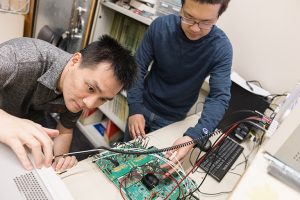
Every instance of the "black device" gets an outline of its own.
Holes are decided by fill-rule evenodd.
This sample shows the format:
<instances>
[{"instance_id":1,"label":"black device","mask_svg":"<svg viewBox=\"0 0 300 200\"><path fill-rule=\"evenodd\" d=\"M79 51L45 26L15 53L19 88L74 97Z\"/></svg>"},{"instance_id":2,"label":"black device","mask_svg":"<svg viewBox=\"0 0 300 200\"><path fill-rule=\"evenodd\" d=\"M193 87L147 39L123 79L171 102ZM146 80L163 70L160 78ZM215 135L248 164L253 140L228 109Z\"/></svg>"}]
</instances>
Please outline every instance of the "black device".
<instances>
[{"instance_id":1,"label":"black device","mask_svg":"<svg viewBox=\"0 0 300 200\"><path fill-rule=\"evenodd\" d=\"M250 112L242 112L246 110L253 111L259 111L260 113L264 113L267 108L269 107L269 103L264 96L261 96L248 91L236 83L232 81L231 90L231 99L229 103L229 106L222 119L219 123L217 127L217 128L222 130L224 132L232 124L239 121L244 119L250 116L253 116L254 114ZM243 141L241 139L236 137L233 129L232 134L233 138L239 142ZM248 133L250 129L251 130L252 125L244 123L244 127L245 125L248 129ZM242 136L246 131L242 132L241 133Z\"/></svg>"},{"instance_id":2,"label":"black device","mask_svg":"<svg viewBox=\"0 0 300 200\"><path fill-rule=\"evenodd\" d=\"M222 141L221 140L220 145L215 148L206 155L204 160L200 163L200 168L201 168L219 182L220 182L240 155L244 149L242 146L228 137L227 137Z\"/></svg>"},{"instance_id":3,"label":"black device","mask_svg":"<svg viewBox=\"0 0 300 200\"><path fill-rule=\"evenodd\" d=\"M159 180L155 175L151 173L147 173L141 180L141 181L143 184L144 185L145 185L148 190L151 190L159 184Z\"/></svg>"},{"instance_id":4,"label":"black device","mask_svg":"<svg viewBox=\"0 0 300 200\"><path fill-rule=\"evenodd\" d=\"M235 129L231 135L235 136L235 138L241 142L245 139L250 132L250 130L247 124L244 123L240 123Z\"/></svg>"},{"instance_id":5,"label":"black device","mask_svg":"<svg viewBox=\"0 0 300 200\"><path fill-rule=\"evenodd\" d=\"M199 142L194 146L200 149L201 151L208 152L206 151L210 150L212 144L210 140L209 139L205 141L202 141L202 143L200 143Z\"/></svg>"}]
</instances>

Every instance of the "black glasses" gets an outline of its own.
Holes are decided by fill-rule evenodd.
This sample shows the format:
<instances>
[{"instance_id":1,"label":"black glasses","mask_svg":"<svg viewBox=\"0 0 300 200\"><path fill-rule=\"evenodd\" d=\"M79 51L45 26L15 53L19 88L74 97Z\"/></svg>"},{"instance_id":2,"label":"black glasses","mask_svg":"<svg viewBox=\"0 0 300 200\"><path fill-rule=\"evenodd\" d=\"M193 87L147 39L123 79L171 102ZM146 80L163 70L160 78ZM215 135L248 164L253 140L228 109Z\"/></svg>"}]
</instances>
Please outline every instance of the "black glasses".
<instances>
[{"instance_id":1,"label":"black glasses","mask_svg":"<svg viewBox=\"0 0 300 200\"><path fill-rule=\"evenodd\" d=\"M202 21L198 22L193 19L188 18L181 16L180 17L182 22L185 24L192 26L196 24L198 25L199 29L211 29L213 27L214 23L215 22L204 22Z\"/></svg>"}]
</instances>

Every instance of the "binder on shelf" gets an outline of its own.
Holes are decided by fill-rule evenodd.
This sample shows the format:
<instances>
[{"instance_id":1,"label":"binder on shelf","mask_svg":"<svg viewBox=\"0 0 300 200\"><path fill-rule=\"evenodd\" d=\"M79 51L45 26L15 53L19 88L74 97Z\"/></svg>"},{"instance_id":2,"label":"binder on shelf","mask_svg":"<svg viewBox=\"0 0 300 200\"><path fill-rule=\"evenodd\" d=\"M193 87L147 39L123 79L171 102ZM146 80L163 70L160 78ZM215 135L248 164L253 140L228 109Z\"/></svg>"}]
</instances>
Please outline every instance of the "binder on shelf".
<instances>
[{"instance_id":1,"label":"binder on shelf","mask_svg":"<svg viewBox=\"0 0 300 200\"><path fill-rule=\"evenodd\" d=\"M125 97L121 94L119 94L115 96L114 99L108 102L107 102L99 107L100 109L103 113L105 115L110 119L124 132L125 130L126 125L128 116L129 110L126 97Z\"/></svg>"},{"instance_id":2,"label":"binder on shelf","mask_svg":"<svg viewBox=\"0 0 300 200\"><path fill-rule=\"evenodd\" d=\"M147 12L153 14L155 14L156 11L155 8L152 7L140 2L135 0L131 0L130 2L130 6L132 6L132 7L137 9L141 11Z\"/></svg>"},{"instance_id":3,"label":"binder on shelf","mask_svg":"<svg viewBox=\"0 0 300 200\"><path fill-rule=\"evenodd\" d=\"M100 122L103 118L103 114L100 110L96 108L96 109L87 110L83 112L83 113L80 117L79 119L80 123L84 125L93 124Z\"/></svg>"},{"instance_id":4,"label":"binder on shelf","mask_svg":"<svg viewBox=\"0 0 300 200\"><path fill-rule=\"evenodd\" d=\"M114 17L113 22L110 33L114 38L124 46L130 50L134 53L143 38L145 32L147 28L147 26L131 18L119 13L116 13Z\"/></svg>"},{"instance_id":5,"label":"binder on shelf","mask_svg":"<svg viewBox=\"0 0 300 200\"><path fill-rule=\"evenodd\" d=\"M118 141L121 137L121 130L111 121L113 120L108 120L106 128L104 135L104 138L106 142L110 144L111 143Z\"/></svg>"},{"instance_id":6,"label":"binder on shelf","mask_svg":"<svg viewBox=\"0 0 300 200\"><path fill-rule=\"evenodd\" d=\"M97 129L93 124L88 125L84 125L79 122L81 121L77 121L77 126L80 130L92 144L95 147L104 146L108 147L109 146L106 141L105 142L104 136L101 135Z\"/></svg>"},{"instance_id":7,"label":"binder on shelf","mask_svg":"<svg viewBox=\"0 0 300 200\"><path fill-rule=\"evenodd\" d=\"M100 135L104 136L106 129L106 125L105 125L102 123L98 123L93 125L96 129Z\"/></svg>"}]
</instances>

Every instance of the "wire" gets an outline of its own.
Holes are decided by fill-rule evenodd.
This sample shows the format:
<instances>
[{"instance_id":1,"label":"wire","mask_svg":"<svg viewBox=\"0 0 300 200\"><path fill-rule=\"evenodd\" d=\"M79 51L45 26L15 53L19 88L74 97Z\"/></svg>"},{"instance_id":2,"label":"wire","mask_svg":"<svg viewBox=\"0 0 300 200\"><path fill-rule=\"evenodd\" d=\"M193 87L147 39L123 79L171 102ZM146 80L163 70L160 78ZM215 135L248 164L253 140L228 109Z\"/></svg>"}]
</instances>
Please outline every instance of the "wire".
<instances>
[{"instance_id":1,"label":"wire","mask_svg":"<svg viewBox=\"0 0 300 200\"><path fill-rule=\"evenodd\" d=\"M181 165L176 165L171 161L164 157L159 154L152 154L148 156L152 156L154 157L159 161L163 161L157 163L167 163L174 169L177 174L177 175L181 180L185 174L184 170ZM115 156L117 154L113 153L104 152L100 154L95 156L96 158L94 161L101 159L112 160L110 157ZM194 185L194 182L190 181L186 181L185 184L182 185L185 186L185 191L190 192L190 189L196 188L196 185ZM152 169L152 171L156 171L159 169L164 174L165 172L159 167L158 166L155 170L153 167L155 167L157 165L144 165L143 164L143 168L141 168L142 166L141 166L137 169L142 169L142 170L144 175L144 170L143 170L146 166L149 166L154 169ZM144 149L135 148L132 150L141 151L139 152L146 151L145 149ZM137 141L141 144L144 143L141 141ZM182 193L184 198L185 193ZM126 144L123 145L127 146ZM122 148L121 146L120 148ZM156 162L155 160L154 162ZM101 155L102 154L104 155ZM126 182L125 183L126 185Z\"/></svg>"},{"instance_id":2,"label":"wire","mask_svg":"<svg viewBox=\"0 0 300 200\"><path fill-rule=\"evenodd\" d=\"M80 154L95 152L100 152L104 150L105 150L116 153L127 154L137 154L139 155L152 154L165 152L179 149L180 148L185 147L190 145L199 143L205 139L207 139L211 137L217 133L218 132L214 132L211 134L203 135L198 138L192 140L188 142L183 143L169 147L164 148L160 149L151 150L143 151L144 152L129 150L124 150L113 148L112 148L101 146L97 148L88 150L73 152L68 153L54 156L53 159L63 156L63 157L67 156L71 156L75 155ZM237 123L243 123L241 122L249 123L263 130L264 131L266 131L266 129L265 129L259 125L249 120L251 119L255 120L254 119L258 120L260 118L256 118L255 117L251 118L247 118L243 120L238 121Z\"/></svg>"},{"instance_id":3,"label":"wire","mask_svg":"<svg viewBox=\"0 0 300 200\"><path fill-rule=\"evenodd\" d=\"M232 126L228 128L221 139L219 138L223 135L219 136L219 137L214 144L212 150L210 151L213 151L216 147L220 146L219 144L229 135L231 131L235 129L238 125L240 123L247 121L247 120L243 119L245 120L241 120L233 124L230 125ZM199 188L200 188L207 176L209 172L212 165L213 164L211 164L208 171L205 175L203 179L197 188L192 192L191 192L190 196L193 195L194 192L199 191L201 193L202 193ZM192 172L196 165L200 165L201 161L202 163L203 157L205 160L205 156L206 155L202 156L192 169ZM212 194L207 193L203 193L203 194L212 195L217 195L230 193L231 191L227 192L223 192ZM243 153L245 160L245 169L246 169L248 158L247 159ZM255 145L253 145L253 147L251 151L248 156L253 152ZM238 175L240 175L233 172L229 172ZM206 153L209 154L209 152ZM251 117L250 119L252 119ZM221 141L218 141L219 140Z\"/></svg>"},{"instance_id":4,"label":"wire","mask_svg":"<svg viewBox=\"0 0 300 200\"><path fill-rule=\"evenodd\" d=\"M53 159L57 158L58 157L73 156L73 155L89 153L94 152L100 152L104 150L116 153L127 154L136 154L140 155L151 154L160 153L174 150L194 144L196 144L201 141L207 138L211 137L216 133L214 132L215 133L199 136L201 137L192 140L188 142L183 143L169 147L160 149L149 150L140 152L140 151L127 150L123 150L114 148L104 147L106 146L101 146L97 148L88 150L73 152L63 154L54 156Z\"/></svg>"},{"instance_id":5,"label":"wire","mask_svg":"<svg viewBox=\"0 0 300 200\"><path fill-rule=\"evenodd\" d=\"M233 172L229 171L228 173L234 174L240 176L241 177L243 175Z\"/></svg>"},{"instance_id":6,"label":"wire","mask_svg":"<svg viewBox=\"0 0 300 200\"><path fill-rule=\"evenodd\" d=\"M199 189L204 182L206 178L210 172L212 167L216 160L218 152L223 143L224 140L228 135L237 125L234 124L224 135L220 135L215 142L214 141L213 147L211 151L206 153L203 157L205 158L201 160L203 160L208 156L210 152L213 152L216 148L216 153L215 153L211 163L204 177L201 182L195 190L190 193L191 194L196 193L194 192L199 191ZM202 161L199 163L198 161L196 169L196 171L199 167Z\"/></svg>"},{"instance_id":7,"label":"wire","mask_svg":"<svg viewBox=\"0 0 300 200\"><path fill-rule=\"evenodd\" d=\"M235 166L231 166L233 167L229 170L231 171L235 170L238 166L244 163L245 163L245 170L247 165L247 160L248 160L244 154L242 151L242 153L243 155L245 160L239 163L238 162Z\"/></svg>"},{"instance_id":8,"label":"wire","mask_svg":"<svg viewBox=\"0 0 300 200\"><path fill-rule=\"evenodd\" d=\"M215 156L214 156L210 166L209 165L208 173L211 169L212 165L216 160L216 157L218 153L219 149L219 148L222 144L219 143L219 141L222 136L222 133L215 141L212 145L214 149L212 151L216 148L217 148ZM193 173L199 169L200 165L200 163L193 171ZM196 163L198 162L200 155L201 154L199 154L195 162ZM204 156L204 160L206 157L206 155L207 157L209 153L206 153ZM221 145L217 147L216 144L217 143Z\"/></svg>"},{"instance_id":9,"label":"wire","mask_svg":"<svg viewBox=\"0 0 300 200\"><path fill-rule=\"evenodd\" d=\"M179 185L195 168L203 161L203 159L206 157L204 156L206 155L202 156L199 160L192 168L184 177L184 178L179 181ZM237 125L238 124L234 124L233 126L232 124L232 127L228 129L229 130L225 133L224 134L226 137ZM207 176L207 173L204 178L198 187L200 187L203 182ZM169 194L167 197L169 197L176 188L176 186ZM210 149L207 153L207 154L214 149L214 147ZM216 146L220 143L218 142L217 141ZM198 188L192 192L191 193L195 192Z\"/></svg>"},{"instance_id":10,"label":"wire","mask_svg":"<svg viewBox=\"0 0 300 200\"><path fill-rule=\"evenodd\" d=\"M263 115L262 114L257 112L258 111L255 111L247 109L242 109L244 110L239 110L235 111L230 114L231 117L234 115L241 113L246 113L253 114L259 116Z\"/></svg>"},{"instance_id":11,"label":"wire","mask_svg":"<svg viewBox=\"0 0 300 200\"><path fill-rule=\"evenodd\" d=\"M262 86L260 82L256 80L250 80L246 81L246 83L251 90L253 91L253 89L250 84L251 83L256 83L261 89L262 87Z\"/></svg>"},{"instance_id":12,"label":"wire","mask_svg":"<svg viewBox=\"0 0 300 200\"><path fill-rule=\"evenodd\" d=\"M133 172L131 171L120 183L120 192L123 199L126 200L122 192L123 184L124 180L126 185L126 180L128 179L129 175L134 176L139 176L141 175L137 172ZM181 188L178 182L175 178L170 175L166 177L173 181L176 185L176 189L178 186L179 192L179 196L181 192L182 196L183 194L182 198L186 198L184 197L184 193L182 187ZM164 172L162 173L150 171L148 172L143 172L143 174L155 174L164 175ZM128 193L125 195L131 199L129 195L128 194ZM164 199L166 200L168 197L168 196ZM127 191L123 189L125 192Z\"/></svg>"},{"instance_id":13,"label":"wire","mask_svg":"<svg viewBox=\"0 0 300 200\"><path fill-rule=\"evenodd\" d=\"M271 101L270 99L271 102L276 98L284 96L287 96L287 94L285 93L281 94L271 94L264 97L267 98L271 97Z\"/></svg>"},{"instance_id":14,"label":"wire","mask_svg":"<svg viewBox=\"0 0 300 200\"><path fill-rule=\"evenodd\" d=\"M200 188L198 191L202 194L204 194L209 196L216 195L214 196L219 195L221 195L228 194L232 192L232 191L233 190L224 192L212 193L205 193L201 191L200 192Z\"/></svg>"}]
</instances>

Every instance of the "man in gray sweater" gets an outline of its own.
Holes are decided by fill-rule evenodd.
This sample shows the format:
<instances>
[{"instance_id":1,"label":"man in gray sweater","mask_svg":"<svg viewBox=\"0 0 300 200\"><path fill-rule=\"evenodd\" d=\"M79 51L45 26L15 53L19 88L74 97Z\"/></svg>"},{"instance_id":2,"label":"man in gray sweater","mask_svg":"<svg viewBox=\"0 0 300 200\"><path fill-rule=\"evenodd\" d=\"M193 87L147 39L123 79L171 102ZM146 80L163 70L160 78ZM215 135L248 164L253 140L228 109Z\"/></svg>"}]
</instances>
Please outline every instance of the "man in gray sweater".
<instances>
[{"instance_id":1,"label":"man in gray sweater","mask_svg":"<svg viewBox=\"0 0 300 200\"><path fill-rule=\"evenodd\" d=\"M20 38L11 40L4 43L0 44L0 142L4 143L12 149L18 157L24 167L29 170L33 168L27 156L27 149L32 154L36 167L50 166L53 161L53 155L60 155L68 152L72 138L73 129L82 111L96 108L108 100L112 99L120 90L130 88L136 76L137 68L133 57L130 52L122 47L113 39L108 36L103 36L97 41L92 43L85 48L73 55L63 51L48 43L40 40L29 38ZM77 161L75 157L61 158L55 160L52 166L55 170L62 170L75 166ZM60 113L60 119L55 130L47 128L46 118L51 113Z\"/></svg>"}]
</instances>

